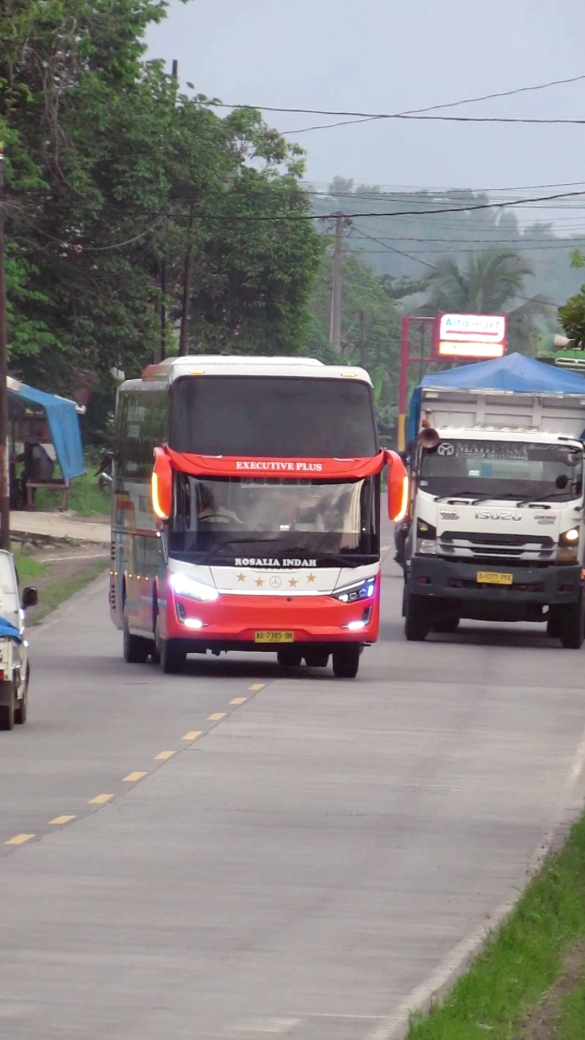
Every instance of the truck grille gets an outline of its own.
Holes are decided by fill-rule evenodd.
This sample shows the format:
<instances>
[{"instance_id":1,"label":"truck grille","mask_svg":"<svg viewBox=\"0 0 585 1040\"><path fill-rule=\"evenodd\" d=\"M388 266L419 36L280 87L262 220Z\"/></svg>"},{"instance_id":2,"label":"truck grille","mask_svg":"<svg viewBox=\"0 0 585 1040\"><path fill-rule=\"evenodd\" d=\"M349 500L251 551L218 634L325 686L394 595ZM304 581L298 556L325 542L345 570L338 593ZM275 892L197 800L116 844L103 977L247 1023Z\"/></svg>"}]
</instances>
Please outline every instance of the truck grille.
<instances>
[{"instance_id":1,"label":"truck grille","mask_svg":"<svg viewBox=\"0 0 585 1040\"><path fill-rule=\"evenodd\" d=\"M555 541L549 536L503 533L446 531L440 535L438 548L440 556L445 557L467 558L477 560L495 558L523 562L546 562L552 559L555 549Z\"/></svg>"}]
</instances>

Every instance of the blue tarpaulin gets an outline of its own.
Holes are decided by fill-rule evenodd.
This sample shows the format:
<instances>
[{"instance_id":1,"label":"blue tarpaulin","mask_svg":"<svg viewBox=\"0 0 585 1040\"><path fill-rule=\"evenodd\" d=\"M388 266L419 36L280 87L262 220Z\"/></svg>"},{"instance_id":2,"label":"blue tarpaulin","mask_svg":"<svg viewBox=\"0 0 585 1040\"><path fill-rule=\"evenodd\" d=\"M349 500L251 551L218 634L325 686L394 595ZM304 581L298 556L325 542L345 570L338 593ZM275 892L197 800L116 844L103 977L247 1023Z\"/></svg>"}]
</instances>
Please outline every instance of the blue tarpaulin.
<instances>
[{"instance_id":1,"label":"blue tarpaulin","mask_svg":"<svg viewBox=\"0 0 585 1040\"><path fill-rule=\"evenodd\" d=\"M36 389L21 383L17 389L9 386L9 401L20 402L25 406L28 404L44 411L47 419L52 442L54 446L58 463L65 479L69 480L85 473L82 442L78 415L74 402Z\"/></svg>"},{"instance_id":2,"label":"blue tarpaulin","mask_svg":"<svg viewBox=\"0 0 585 1040\"><path fill-rule=\"evenodd\" d=\"M498 359L461 366L450 370L429 373L423 377L421 385L414 390L410 405L408 428L408 442L417 437L422 386L432 388L453 388L473 390L483 389L508 391L520 393L559 393L585 395L585 378L577 373L558 368L517 353Z\"/></svg>"},{"instance_id":3,"label":"blue tarpaulin","mask_svg":"<svg viewBox=\"0 0 585 1040\"><path fill-rule=\"evenodd\" d=\"M10 638L19 644L23 641L19 630L6 619L0 616L0 638Z\"/></svg>"}]
</instances>

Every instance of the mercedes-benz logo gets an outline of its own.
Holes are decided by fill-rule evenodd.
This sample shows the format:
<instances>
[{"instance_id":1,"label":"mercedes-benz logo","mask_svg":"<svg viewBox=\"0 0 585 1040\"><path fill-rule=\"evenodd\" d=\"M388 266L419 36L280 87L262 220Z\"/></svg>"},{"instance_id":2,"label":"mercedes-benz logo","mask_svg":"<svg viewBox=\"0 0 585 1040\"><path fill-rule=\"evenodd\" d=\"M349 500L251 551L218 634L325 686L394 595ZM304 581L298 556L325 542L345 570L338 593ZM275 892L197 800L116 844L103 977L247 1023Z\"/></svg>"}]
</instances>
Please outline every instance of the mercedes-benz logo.
<instances>
[{"instance_id":1,"label":"mercedes-benz logo","mask_svg":"<svg viewBox=\"0 0 585 1040\"><path fill-rule=\"evenodd\" d=\"M454 444L447 442L443 442L438 445L437 452L440 456L452 456L454 453Z\"/></svg>"},{"instance_id":2,"label":"mercedes-benz logo","mask_svg":"<svg viewBox=\"0 0 585 1040\"><path fill-rule=\"evenodd\" d=\"M273 575L269 580L269 585L273 588L280 588L282 582L281 578L277 575Z\"/></svg>"}]
</instances>

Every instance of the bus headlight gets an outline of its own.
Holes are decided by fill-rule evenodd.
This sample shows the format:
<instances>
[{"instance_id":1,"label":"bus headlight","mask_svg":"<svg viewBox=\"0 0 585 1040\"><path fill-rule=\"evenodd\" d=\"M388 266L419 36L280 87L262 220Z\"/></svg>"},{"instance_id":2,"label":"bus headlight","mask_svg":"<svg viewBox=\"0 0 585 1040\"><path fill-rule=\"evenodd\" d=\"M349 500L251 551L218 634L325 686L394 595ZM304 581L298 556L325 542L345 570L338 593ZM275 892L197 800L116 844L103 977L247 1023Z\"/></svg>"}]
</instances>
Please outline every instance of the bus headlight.
<instances>
[{"instance_id":1,"label":"bus headlight","mask_svg":"<svg viewBox=\"0 0 585 1040\"><path fill-rule=\"evenodd\" d=\"M580 533L578 528L571 528L559 536L559 544L557 554L557 560L561 562L576 562L578 559L579 549Z\"/></svg>"},{"instance_id":2,"label":"bus headlight","mask_svg":"<svg viewBox=\"0 0 585 1040\"><path fill-rule=\"evenodd\" d=\"M217 590L191 577L180 572L173 572L169 579L172 590L175 594L181 596L200 602L211 602L219 599L219 594Z\"/></svg>"},{"instance_id":3,"label":"bus headlight","mask_svg":"<svg viewBox=\"0 0 585 1040\"><path fill-rule=\"evenodd\" d=\"M376 580L374 576L345 586L331 593L333 597L345 603L351 603L371 598L374 594L375 590Z\"/></svg>"}]
</instances>

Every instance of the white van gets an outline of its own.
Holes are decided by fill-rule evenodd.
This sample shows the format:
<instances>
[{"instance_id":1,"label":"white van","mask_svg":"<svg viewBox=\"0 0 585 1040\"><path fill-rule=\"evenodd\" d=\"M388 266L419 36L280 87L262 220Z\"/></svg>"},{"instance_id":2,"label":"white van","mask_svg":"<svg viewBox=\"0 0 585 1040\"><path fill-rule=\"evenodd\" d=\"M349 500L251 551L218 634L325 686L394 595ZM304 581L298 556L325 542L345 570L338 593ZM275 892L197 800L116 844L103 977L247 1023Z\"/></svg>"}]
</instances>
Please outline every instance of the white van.
<instances>
[{"instance_id":1,"label":"white van","mask_svg":"<svg viewBox=\"0 0 585 1040\"><path fill-rule=\"evenodd\" d=\"M18 576L13 555L5 550L0 550L0 730L11 730L15 724L24 724L27 716L27 700L30 671L28 656L28 643L25 637L25 609L38 603L37 588L25 587L20 598Z\"/></svg>"}]
</instances>

